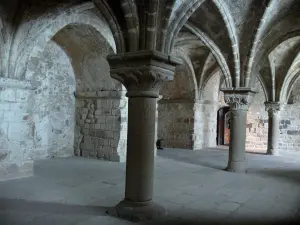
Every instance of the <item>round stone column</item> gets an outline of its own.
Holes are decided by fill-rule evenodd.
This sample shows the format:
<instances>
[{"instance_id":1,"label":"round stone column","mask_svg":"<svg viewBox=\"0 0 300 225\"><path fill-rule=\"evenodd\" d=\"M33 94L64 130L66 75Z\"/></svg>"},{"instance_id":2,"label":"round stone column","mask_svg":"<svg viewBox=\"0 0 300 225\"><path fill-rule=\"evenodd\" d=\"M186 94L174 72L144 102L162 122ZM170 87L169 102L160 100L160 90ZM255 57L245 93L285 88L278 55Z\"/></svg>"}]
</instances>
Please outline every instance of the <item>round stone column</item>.
<instances>
[{"instance_id":1,"label":"round stone column","mask_svg":"<svg viewBox=\"0 0 300 225\"><path fill-rule=\"evenodd\" d=\"M278 149L279 130L280 116L280 111L281 107L280 103L276 102L265 102L266 110L268 113L268 138L267 155L277 155L279 154Z\"/></svg>"},{"instance_id":2,"label":"round stone column","mask_svg":"<svg viewBox=\"0 0 300 225\"><path fill-rule=\"evenodd\" d=\"M246 171L245 160L245 154L246 132L246 124L247 112L252 99L255 92L250 89L236 89L234 90L222 90L224 93L225 102L230 106L230 138L229 153L228 164L226 168L227 171L234 172L242 173Z\"/></svg>"},{"instance_id":3,"label":"round stone column","mask_svg":"<svg viewBox=\"0 0 300 225\"><path fill-rule=\"evenodd\" d=\"M228 165L226 169L226 170L234 172L245 172L245 152L246 130L246 124L247 110L239 108L233 107L231 107L230 117L231 121L230 126L230 135L229 156Z\"/></svg>"},{"instance_id":4,"label":"round stone column","mask_svg":"<svg viewBox=\"0 0 300 225\"><path fill-rule=\"evenodd\" d=\"M108 61L111 67L111 76L121 82L127 89L126 95L129 99L128 108L128 126L127 149L125 197L116 207L117 215L122 218L133 221L150 220L166 214L164 208L158 205L153 202L154 159L154 153L156 136L155 127L157 100L159 96L159 90L164 81L173 79L175 68L180 62L157 51L139 51L141 52L127 53L120 55L112 55L108 57Z\"/></svg>"}]
</instances>

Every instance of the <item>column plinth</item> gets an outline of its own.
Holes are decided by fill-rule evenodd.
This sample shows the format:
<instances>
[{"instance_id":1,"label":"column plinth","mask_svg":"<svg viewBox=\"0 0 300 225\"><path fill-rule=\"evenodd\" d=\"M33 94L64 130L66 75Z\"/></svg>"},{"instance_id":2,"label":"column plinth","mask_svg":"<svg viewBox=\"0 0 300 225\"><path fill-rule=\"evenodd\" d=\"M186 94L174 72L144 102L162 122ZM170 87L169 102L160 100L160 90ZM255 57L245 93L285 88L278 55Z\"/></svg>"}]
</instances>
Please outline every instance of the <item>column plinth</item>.
<instances>
[{"instance_id":1,"label":"column plinth","mask_svg":"<svg viewBox=\"0 0 300 225\"><path fill-rule=\"evenodd\" d=\"M280 116L281 104L278 102L265 102L266 111L268 112L268 138L267 155L279 155L278 146L279 130Z\"/></svg>"},{"instance_id":2,"label":"column plinth","mask_svg":"<svg viewBox=\"0 0 300 225\"><path fill-rule=\"evenodd\" d=\"M121 82L127 89L126 95L129 99L128 108L128 126L127 149L126 177L125 194L125 198L116 207L117 215L122 218L133 221L151 220L167 213L164 209L153 202L154 157L155 145L155 128L157 99L159 96L159 90L164 81L172 80L174 75L175 67L181 62L177 60L156 51L140 51L140 52L120 54L121 55L112 55L108 57L108 61L111 67L111 76Z\"/></svg>"},{"instance_id":3,"label":"column plinth","mask_svg":"<svg viewBox=\"0 0 300 225\"><path fill-rule=\"evenodd\" d=\"M226 168L227 171L234 172L242 173L246 171L245 160L245 154L246 132L246 124L247 112L251 103L253 97L256 92L250 89L235 89L233 90L222 90L224 93L224 97L225 101L230 107L230 138L229 153L228 164Z\"/></svg>"}]
</instances>

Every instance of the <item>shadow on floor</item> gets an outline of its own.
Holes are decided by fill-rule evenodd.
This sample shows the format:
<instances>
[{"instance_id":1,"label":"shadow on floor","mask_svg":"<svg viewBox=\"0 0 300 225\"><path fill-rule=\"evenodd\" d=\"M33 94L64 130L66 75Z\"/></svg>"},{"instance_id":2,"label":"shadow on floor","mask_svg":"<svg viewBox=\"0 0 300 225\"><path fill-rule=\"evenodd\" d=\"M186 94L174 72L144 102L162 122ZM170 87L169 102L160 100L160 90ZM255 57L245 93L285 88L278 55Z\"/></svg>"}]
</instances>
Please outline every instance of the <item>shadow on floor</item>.
<instances>
[{"instance_id":1,"label":"shadow on floor","mask_svg":"<svg viewBox=\"0 0 300 225\"><path fill-rule=\"evenodd\" d=\"M200 218L196 220L190 220L186 219L178 220L170 218L169 219L154 221L146 223L144 224L155 225L294 225L299 224L299 220L293 220L287 219L277 220L257 219L246 218L244 219L239 219L232 221L230 221L216 222L214 218L208 219L207 218L203 219Z\"/></svg>"},{"instance_id":2,"label":"shadow on floor","mask_svg":"<svg viewBox=\"0 0 300 225\"><path fill-rule=\"evenodd\" d=\"M157 152L157 155L163 158L164 158L187 163L211 168L220 170L224 170L225 169L227 165L228 155L228 151L226 150L218 150L214 149L210 150L202 150L205 151L205 156L201 154L201 152L200 151L196 151L184 149L167 149L167 148ZM192 155L195 157L191 157L191 154L185 154L186 152L187 151L194 154Z\"/></svg>"},{"instance_id":3,"label":"shadow on floor","mask_svg":"<svg viewBox=\"0 0 300 225\"><path fill-rule=\"evenodd\" d=\"M19 199L8 199L0 198L0 211L16 211L25 212L32 213L30 212L38 213L61 214L76 214L96 216L103 216L107 215L107 211L112 209L109 207L96 206L74 205L70 205L61 203L45 202L30 201Z\"/></svg>"},{"instance_id":4,"label":"shadow on floor","mask_svg":"<svg viewBox=\"0 0 300 225\"><path fill-rule=\"evenodd\" d=\"M110 207L75 205L70 205L59 203L43 202L29 201L18 199L5 199L1 198L0 201L0 212L9 211L18 211L24 213L38 213L42 214L46 213L53 214L68 215L71 217L75 215L81 215L95 217L103 216L116 217L114 208ZM290 219L274 220L269 220L261 218L257 219L249 218L234 218L230 220L225 219L224 221L216 221L216 220L211 213L209 216L203 215L203 218L201 215L195 219L190 219L188 215L183 214L180 219L172 217L166 217L151 221L146 221L137 223L143 225L189 225L218 225L254 225L286 225L299 224L299 220L294 219L293 221ZM116 224L123 224L122 219ZM10 219L1 217L1 220ZM129 224L125 221L124 219L124 224ZM22 219L23 218L19 218L21 223ZM100 225L102 220L99 220ZM58 225L64 225L63 223ZM8 225L7 223L2 225Z\"/></svg>"},{"instance_id":5,"label":"shadow on floor","mask_svg":"<svg viewBox=\"0 0 300 225\"><path fill-rule=\"evenodd\" d=\"M259 170L256 172L264 176L274 177L274 178L282 180L284 182L288 181L289 182L293 182L299 184L300 184L300 170L295 169L281 168L276 168L274 169L273 168L269 169Z\"/></svg>"}]
</instances>

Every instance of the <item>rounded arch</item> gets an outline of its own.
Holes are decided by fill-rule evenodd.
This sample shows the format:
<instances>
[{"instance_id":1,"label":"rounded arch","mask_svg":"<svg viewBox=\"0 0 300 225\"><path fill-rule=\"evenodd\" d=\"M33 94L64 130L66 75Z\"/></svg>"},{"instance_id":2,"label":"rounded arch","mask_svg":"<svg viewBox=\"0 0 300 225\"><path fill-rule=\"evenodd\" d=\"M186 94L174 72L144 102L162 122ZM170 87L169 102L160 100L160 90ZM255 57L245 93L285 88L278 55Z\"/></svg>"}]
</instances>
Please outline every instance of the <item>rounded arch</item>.
<instances>
[{"instance_id":1,"label":"rounded arch","mask_svg":"<svg viewBox=\"0 0 300 225\"><path fill-rule=\"evenodd\" d=\"M72 121L74 125L73 133L74 139L73 148L76 155L107 159L113 161L124 161L126 157L127 109L127 100L125 96L125 89L122 84L110 77L109 72L109 65L106 59L107 54L113 54L115 50L105 37L103 37L95 27L89 24L77 23L70 23L57 31L57 33L46 36L40 44L34 47L32 53L29 55L25 78L38 84L37 91L32 100L34 106L32 110L34 115L38 115L35 121L36 127L42 127L39 131L36 136L42 136L45 128L48 137L56 136L46 141L47 137L41 139L50 144L62 136L61 129L50 129L54 126L52 121L62 118L66 110L75 112L75 119L70 119L70 112L68 121ZM75 80L75 88L71 78L65 79L70 74L69 70L72 70ZM75 97L76 104L65 104L63 103ZM44 113L45 108L49 108L50 115ZM88 146L91 141L96 149L93 149ZM65 55L64 60L60 60L60 55ZM55 114L63 115L53 118ZM65 61L71 62L67 66ZM63 124L55 122L57 126ZM57 51L53 46L58 46ZM52 148L45 145L47 149ZM53 135L53 130L57 132ZM41 148L43 152L48 152ZM59 153L60 149L55 151ZM70 140L69 145L70 150Z\"/></svg>"},{"instance_id":2,"label":"rounded arch","mask_svg":"<svg viewBox=\"0 0 300 225\"><path fill-rule=\"evenodd\" d=\"M88 25L94 28L105 38L115 52L122 50L117 48L113 34L109 26L106 21L102 19L91 14L78 13L94 6L93 4L78 6L70 11L74 13L67 14L65 11L59 15L54 18L49 18L46 24L42 26L42 28L38 30L30 36L30 38L26 40L26 42L22 43L20 49L18 50L15 49L14 55L17 55L15 60L16 64L12 73L13 78L21 78L24 74L29 57L32 53L37 52L44 48L47 43L58 31L62 29L66 26L70 24L81 24ZM21 27L19 32L23 31Z\"/></svg>"},{"instance_id":3,"label":"rounded arch","mask_svg":"<svg viewBox=\"0 0 300 225\"><path fill-rule=\"evenodd\" d=\"M197 28L194 27L188 24L185 26L191 31L206 45L213 55L218 63L221 69L223 74L224 74L225 82L226 87L232 87L232 80L229 68L227 64L226 60L222 54L221 51L215 43L204 33Z\"/></svg>"}]
</instances>

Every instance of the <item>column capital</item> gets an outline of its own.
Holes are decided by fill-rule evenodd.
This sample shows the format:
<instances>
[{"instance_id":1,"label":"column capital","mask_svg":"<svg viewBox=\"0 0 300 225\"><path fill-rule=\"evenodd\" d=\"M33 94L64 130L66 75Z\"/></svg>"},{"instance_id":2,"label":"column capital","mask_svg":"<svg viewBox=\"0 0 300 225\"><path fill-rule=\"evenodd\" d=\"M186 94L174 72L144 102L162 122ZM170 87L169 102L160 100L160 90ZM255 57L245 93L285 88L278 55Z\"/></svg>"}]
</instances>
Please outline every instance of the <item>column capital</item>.
<instances>
[{"instance_id":1,"label":"column capital","mask_svg":"<svg viewBox=\"0 0 300 225\"><path fill-rule=\"evenodd\" d=\"M156 98L159 97L159 91L164 81L173 80L175 69L177 65L181 64L181 61L177 58L166 55L158 51L150 50L152 51L143 51L123 53L124 54L109 55L107 58L110 68L111 77L119 81L126 87L127 91L126 97L152 97Z\"/></svg>"},{"instance_id":2,"label":"column capital","mask_svg":"<svg viewBox=\"0 0 300 225\"><path fill-rule=\"evenodd\" d=\"M253 99L253 96L257 93L255 90L247 88L237 88L233 89L222 89L221 91L225 92L224 93L224 97L225 103L229 105L232 111L233 110L239 110L248 111L248 109Z\"/></svg>"},{"instance_id":3,"label":"column capital","mask_svg":"<svg viewBox=\"0 0 300 225\"><path fill-rule=\"evenodd\" d=\"M276 102L268 101L264 103L265 105L265 109L269 114L273 115L279 113L283 106L283 104L279 102Z\"/></svg>"}]
</instances>

